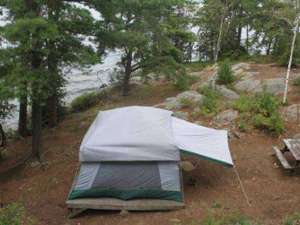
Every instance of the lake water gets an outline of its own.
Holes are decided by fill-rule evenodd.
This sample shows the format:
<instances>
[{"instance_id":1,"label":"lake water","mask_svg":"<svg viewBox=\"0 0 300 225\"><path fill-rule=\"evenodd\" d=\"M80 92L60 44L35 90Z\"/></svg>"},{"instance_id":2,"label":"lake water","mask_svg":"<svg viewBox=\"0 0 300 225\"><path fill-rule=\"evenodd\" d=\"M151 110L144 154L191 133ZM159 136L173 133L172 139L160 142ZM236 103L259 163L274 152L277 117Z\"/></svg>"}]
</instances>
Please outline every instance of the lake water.
<instances>
[{"instance_id":1,"label":"lake water","mask_svg":"<svg viewBox=\"0 0 300 225\"><path fill-rule=\"evenodd\" d=\"M94 91L100 88L102 84L109 84L111 74L117 66L116 64L120 59L120 52L109 52L101 64L97 64L89 68L82 70L72 69L68 72L66 76L67 84L65 88L66 94L65 101L67 105L75 98L82 94L87 92ZM6 120L3 125L5 129L16 129L18 124L18 107L17 109L18 104L17 100L11 102L17 106L13 113L11 117Z\"/></svg>"}]
</instances>

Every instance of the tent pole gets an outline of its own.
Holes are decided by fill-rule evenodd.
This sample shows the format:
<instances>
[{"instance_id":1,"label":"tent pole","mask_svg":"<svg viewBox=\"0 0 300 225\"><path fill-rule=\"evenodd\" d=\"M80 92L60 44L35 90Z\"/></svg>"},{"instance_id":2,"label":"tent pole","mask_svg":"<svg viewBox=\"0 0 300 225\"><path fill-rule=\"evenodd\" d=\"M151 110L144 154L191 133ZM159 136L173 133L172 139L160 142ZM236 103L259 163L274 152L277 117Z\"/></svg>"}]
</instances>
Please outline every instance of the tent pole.
<instances>
[{"instance_id":1,"label":"tent pole","mask_svg":"<svg viewBox=\"0 0 300 225\"><path fill-rule=\"evenodd\" d=\"M245 198L248 205L249 206L251 206L249 199L244 187L239 175L238 171L235 165L234 165L233 169L234 169L235 174L239 182L239 184L241 188L243 194Z\"/></svg>"}]
</instances>

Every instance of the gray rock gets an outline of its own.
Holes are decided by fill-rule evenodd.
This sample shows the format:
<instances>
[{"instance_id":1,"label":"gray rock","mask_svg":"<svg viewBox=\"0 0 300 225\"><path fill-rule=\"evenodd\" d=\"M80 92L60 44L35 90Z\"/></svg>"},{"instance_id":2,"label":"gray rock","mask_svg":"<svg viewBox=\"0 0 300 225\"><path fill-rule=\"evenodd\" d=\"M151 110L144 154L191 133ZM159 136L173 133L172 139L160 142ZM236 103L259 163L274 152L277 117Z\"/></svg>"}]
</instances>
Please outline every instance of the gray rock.
<instances>
[{"instance_id":1,"label":"gray rock","mask_svg":"<svg viewBox=\"0 0 300 225\"><path fill-rule=\"evenodd\" d=\"M281 110L281 114L284 120L292 122L294 122L298 120L300 120L300 104L295 104L285 107ZM299 112L299 116L298 114Z\"/></svg>"},{"instance_id":2,"label":"gray rock","mask_svg":"<svg viewBox=\"0 0 300 225\"><path fill-rule=\"evenodd\" d=\"M206 85L210 86L215 87L218 77L218 73L216 71L214 74L210 76L208 80L207 80L203 86L208 86Z\"/></svg>"},{"instance_id":3,"label":"gray rock","mask_svg":"<svg viewBox=\"0 0 300 225\"><path fill-rule=\"evenodd\" d=\"M167 108L165 109L172 110L176 110L180 109L185 106L186 106L184 103L185 99L188 103L189 102L194 105L201 105L204 97L202 95L195 91L186 91L179 94L175 97L171 97L166 99L164 103L157 105L160 107Z\"/></svg>"},{"instance_id":4,"label":"gray rock","mask_svg":"<svg viewBox=\"0 0 300 225\"><path fill-rule=\"evenodd\" d=\"M250 80L244 80L237 82L234 86L236 90L246 92L250 92L255 93L263 91L263 87L260 81L258 80L248 79Z\"/></svg>"},{"instance_id":5,"label":"gray rock","mask_svg":"<svg viewBox=\"0 0 300 225\"><path fill-rule=\"evenodd\" d=\"M232 66L232 71L235 72L239 70L245 70L243 71L248 70L250 69L250 65L249 63L245 63L241 62L243 63L239 63Z\"/></svg>"},{"instance_id":6,"label":"gray rock","mask_svg":"<svg viewBox=\"0 0 300 225\"><path fill-rule=\"evenodd\" d=\"M203 96L197 92L195 91L186 91L181 93L176 96L177 101L182 102L184 100L188 100L195 104L200 104L198 105L202 104L203 100Z\"/></svg>"},{"instance_id":7,"label":"gray rock","mask_svg":"<svg viewBox=\"0 0 300 225\"><path fill-rule=\"evenodd\" d=\"M189 172L195 169L195 167L191 162L187 161L181 161L180 163L180 167L184 170L183 171Z\"/></svg>"},{"instance_id":8,"label":"gray rock","mask_svg":"<svg viewBox=\"0 0 300 225\"><path fill-rule=\"evenodd\" d=\"M30 166L33 168L38 167L42 164L38 161L34 161L30 163Z\"/></svg>"},{"instance_id":9,"label":"gray rock","mask_svg":"<svg viewBox=\"0 0 300 225\"><path fill-rule=\"evenodd\" d=\"M224 97L229 99L232 100L238 99L240 97L237 93L232 90L228 89L226 86L222 85L216 85L216 90L218 90L223 97L224 95Z\"/></svg>"},{"instance_id":10,"label":"gray rock","mask_svg":"<svg viewBox=\"0 0 300 225\"><path fill-rule=\"evenodd\" d=\"M163 104L164 105L163 107L169 110L180 109L182 107L182 103L179 101L178 100L176 97L170 97L172 98L167 98Z\"/></svg>"},{"instance_id":11,"label":"gray rock","mask_svg":"<svg viewBox=\"0 0 300 225\"><path fill-rule=\"evenodd\" d=\"M296 139L300 139L300 133L298 133L294 135L293 138Z\"/></svg>"},{"instance_id":12,"label":"gray rock","mask_svg":"<svg viewBox=\"0 0 300 225\"><path fill-rule=\"evenodd\" d=\"M125 217L129 215L129 211L124 209L123 208L120 212L120 216Z\"/></svg>"},{"instance_id":13,"label":"gray rock","mask_svg":"<svg viewBox=\"0 0 300 225\"><path fill-rule=\"evenodd\" d=\"M204 124L200 121L195 121L194 123L198 125L202 125Z\"/></svg>"},{"instance_id":14,"label":"gray rock","mask_svg":"<svg viewBox=\"0 0 300 225\"><path fill-rule=\"evenodd\" d=\"M227 125L229 124L236 119L239 115L238 111L237 111L230 109L228 110L226 110L218 114L214 119L214 123L220 125Z\"/></svg>"},{"instance_id":15,"label":"gray rock","mask_svg":"<svg viewBox=\"0 0 300 225\"><path fill-rule=\"evenodd\" d=\"M143 84L143 80L141 76L135 76L130 79L130 83L133 84L139 85Z\"/></svg>"},{"instance_id":16,"label":"gray rock","mask_svg":"<svg viewBox=\"0 0 300 225\"><path fill-rule=\"evenodd\" d=\"M173 113L173 116L184 120L188 120L188 118L189 114L186 112L181 111L177 111Z\"/></svg>"},{"instance_id":17,"label":"gray rock","mask_svg":"<svg viewBox=\"0 0 300 225\"><path fill-rule=\"evenodd\" d=\"M189 76L197 78L200 77L201 72L199 71L195 71L197 72L191 72L190 71Z\"/></svg>"},{"instance_id":18,"label":"gray rock","mask_svg":"<svg viewBox=\"0 0 300 225\"><path fill-rule=\"evenodd\" d=\"M285 84L284 78L274 78L262 80L255 80L251 78L249 79L244 79L236 83L234 87L235 87L236 90L246 92L256 93L261 92L265 89L269 93L277 95L277 94L281 94L284 92Z\"/></svg>"},{"instance_id":19,"label":"gray rock","mask_svg":"<svg viewBox=\"0 0 300 225\"><path fill-rule=\"evenodd\" d=\"M262 81L263 88L264 87L265 87L267 92L277 95L277 94L281 94L284 93L285 85L285 79L283 78L274 78L270 79L266 79Z\"/></svg>"},{"instance_id":20,"label":"gray rock","mask_svg":"<svg viewBox=\"0 0 300 225\"><path fill-rule=\"evenodd\" d=\"M255 77L256 73L257 72L250 72L246 71L240 74L239 75L240 80L246 80L253 79Z\"/></svg>"}]
</instances>

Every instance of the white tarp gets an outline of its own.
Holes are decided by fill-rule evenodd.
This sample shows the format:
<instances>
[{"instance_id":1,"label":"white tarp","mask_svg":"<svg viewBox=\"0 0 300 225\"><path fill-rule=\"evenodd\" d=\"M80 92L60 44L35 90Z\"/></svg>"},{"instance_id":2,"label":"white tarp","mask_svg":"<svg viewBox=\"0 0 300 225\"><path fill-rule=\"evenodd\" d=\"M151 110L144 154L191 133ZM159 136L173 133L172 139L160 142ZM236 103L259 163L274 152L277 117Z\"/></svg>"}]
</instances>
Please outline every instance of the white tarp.
<instances>
[{"instance_id":1,"label":"white tarp","mask_svg":"<svg viewBox=\"0 0 300 225\"><path fill-rule=\"evenodd\" d=\"M200 126L183 120L172 117L172 112L166 110L149 107L132 106L105 111L100 112L88 131L84 138L80 148L80 162L87 162L116 161L180 161L180 150L199 155L199 156L229 165L233 165L228 143L227 131L221 130L217 130Z\"/></svg>"},{"instance_id":2,"label":"white tarp","mask_svg":"<svg viewBox=\"0 0 300 225\"><path fill-rule=\"evenodd\" d=\"M172 117L173 131L174 136L176 144L181 150L198 155L205 158L215 161L229 165L233 165L233 163L230 152L228 144L228 135L226 130L219 130L208 128L191 123L174 117Z\"/></svg>"},{"instance_id":3,"label":"white tarp","mask_svg":"<svg viewBox=\"0 0 300 225\"><path fill-rule=\"evenodd\" d=\"M172 131L171 111L164 110L151 107L143 107L133 106L104 111L99 112L98 116L89 129L83 140L80 149L80 161L90 162L109 161L179 161L180 159L179 149L175 144Z\"/></svg>"}]
</instances>

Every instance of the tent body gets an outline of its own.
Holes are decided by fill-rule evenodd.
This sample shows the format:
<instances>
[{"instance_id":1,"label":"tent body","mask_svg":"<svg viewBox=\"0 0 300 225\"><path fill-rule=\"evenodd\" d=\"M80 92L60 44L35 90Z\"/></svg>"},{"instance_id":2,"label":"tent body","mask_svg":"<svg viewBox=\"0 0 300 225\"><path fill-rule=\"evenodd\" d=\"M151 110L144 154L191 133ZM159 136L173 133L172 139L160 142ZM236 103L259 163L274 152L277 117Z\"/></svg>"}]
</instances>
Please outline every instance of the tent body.
<instances>
[{"instance_id":1,"label":"tent body","mask_svg":"<svg viewBox=\"0 0 300 225\"><path fill-rule=\"evenodd\" d=\"M72 191L70 192L69 199L90 198L97 198L102 197L115 198L123 200L142 199L155 199L170 200L180 202L184 201L181 188L181 183L179 166L177 162L102 162L100 163L82 163L74 184Z\"/></svg>"},{"instance_id":2,"label":"tent body","mask_svg":"<svg viewBox=\"0 0 300 225\"><path fill-rule=\"evenodd\" d=\"M228 145L227 131L213 129L204 127L173 117L171 111L149 107L132 106L99 112L86 134L80 147L79 158L81 164L79 172L76 177L68 198L67 203L70 208L124 209L145 210L171 209L183 206L183 198L182 181L179 166L181 152L188 153L232 167L233 163Z\"/></svg>"}]
</instances>

